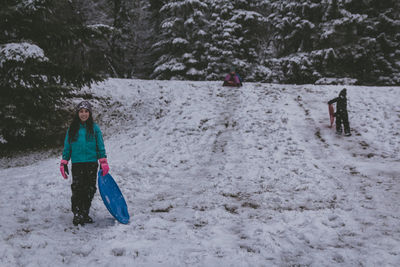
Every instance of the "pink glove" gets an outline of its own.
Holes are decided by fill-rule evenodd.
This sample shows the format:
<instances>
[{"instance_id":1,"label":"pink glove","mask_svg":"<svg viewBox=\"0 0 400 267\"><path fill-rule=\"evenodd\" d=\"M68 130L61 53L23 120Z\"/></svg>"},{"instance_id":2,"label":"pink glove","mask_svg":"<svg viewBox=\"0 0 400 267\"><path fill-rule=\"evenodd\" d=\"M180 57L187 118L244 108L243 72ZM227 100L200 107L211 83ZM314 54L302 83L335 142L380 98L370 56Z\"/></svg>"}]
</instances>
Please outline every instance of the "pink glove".
<instances>
[{"instance_id":1,"label":"pink glove","mask_svg":"<svg viewBox=\"0 0 400 267\"><path fill-rule=\"evenodd\" d=\"M107 159L106 158L103 158L99 159L99 161L102 171L103 169L102 175L105 176L109 171L109 166L107 162Z\"/></svg>"},{"instance_id":2,"label":"pink glove","mask_svg":"<svg viewBox=\"0 0 400 267\"><path fill-rule=\"evenodd\" d=\"M67 179L68 178L67 174L69 174L68 167L68 161L63 159L62 158L60 165L60 171L64 179Z\"/></svg>"}]
</instances>

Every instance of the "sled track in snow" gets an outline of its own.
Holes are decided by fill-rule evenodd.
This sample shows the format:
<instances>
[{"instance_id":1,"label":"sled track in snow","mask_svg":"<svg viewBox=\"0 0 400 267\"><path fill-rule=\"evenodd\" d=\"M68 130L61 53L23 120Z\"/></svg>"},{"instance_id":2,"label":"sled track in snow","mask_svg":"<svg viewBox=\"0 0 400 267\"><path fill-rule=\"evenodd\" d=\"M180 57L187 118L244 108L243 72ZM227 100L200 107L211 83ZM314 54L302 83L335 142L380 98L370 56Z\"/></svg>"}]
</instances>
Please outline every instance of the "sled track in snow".
<instances>
[{"instance_id":1,"label":"sled track in snow","mask_svg":"<svg viewBox=\"0 0 400 267\"><path fill-rule=\"evenodd\" d=\"M398 91L384 88L382 92L369 88L348 88L349 97L352 101L350 122L355 134L351 138L338 137L329 129L326 102L337 87L299 86L247 83L241 88L222 87L218 82L145 81L112 79L93 87L94 93L106 100L94 103L104 135L111 171L126 198L132 218L129 225L116 224L109 215L98 194L94 198L91 214L96 224L83 227L73 227L71 222L69 181L61 180L59 173L59 157L36 161L32 165L0 169L1 177L7 177L2 186L0 211L3 215L0 224L0 235L4 249L0 254L0 261L3 266L52 265L87 266L133 265L144 266L323 266L397 266L400 261L399 202L400 198L399 167L399 138L396 127L400 122L400 111L397 107Z\"/></svg>"}]
</instances>

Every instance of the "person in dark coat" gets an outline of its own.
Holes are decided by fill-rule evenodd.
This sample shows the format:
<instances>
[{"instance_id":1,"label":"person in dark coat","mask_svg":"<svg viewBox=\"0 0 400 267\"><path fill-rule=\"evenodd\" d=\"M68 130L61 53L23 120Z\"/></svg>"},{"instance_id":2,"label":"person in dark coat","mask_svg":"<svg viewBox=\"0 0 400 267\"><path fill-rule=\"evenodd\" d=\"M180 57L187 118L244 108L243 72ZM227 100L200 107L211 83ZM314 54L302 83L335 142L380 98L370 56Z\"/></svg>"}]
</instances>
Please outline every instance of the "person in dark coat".
<instances>
[{"instance_id":1,"label":"person in dark coat","mask_svg":"<svg viewBox=\"0 0 400 267\"><path fill-rule=\"evenodd\" d=\"M346 88L345 88L340 91L339 96L329 101L328 104L329 105L336 103L336 111L335 115L336 119L336 133L338 134L342 134L342 124L343 124L345 136L351 136L349 123L348 119L347 102L347 92Z\"/></svg>"}]
</instances>

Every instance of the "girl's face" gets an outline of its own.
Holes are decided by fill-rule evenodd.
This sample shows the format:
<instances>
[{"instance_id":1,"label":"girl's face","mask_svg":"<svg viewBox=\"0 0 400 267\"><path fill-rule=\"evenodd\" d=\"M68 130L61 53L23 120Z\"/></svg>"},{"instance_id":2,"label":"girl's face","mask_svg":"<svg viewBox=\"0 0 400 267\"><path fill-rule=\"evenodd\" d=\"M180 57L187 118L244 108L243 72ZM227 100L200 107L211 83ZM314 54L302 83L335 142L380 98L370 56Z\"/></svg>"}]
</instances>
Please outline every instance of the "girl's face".
<instances>
[{"instance_id":1,"label":"girl's face","mask_svg":"<svg viewBox=\"0 0 400 267\"><path fill-rule=\"evenodd\" d=\"M90 113L89 110L88 110L84 108L83 108L81 109L80 109L78 114L81 121L81 122L85 123L83 122L86 122L89 117Z\"/></svg>"}]
</instances>

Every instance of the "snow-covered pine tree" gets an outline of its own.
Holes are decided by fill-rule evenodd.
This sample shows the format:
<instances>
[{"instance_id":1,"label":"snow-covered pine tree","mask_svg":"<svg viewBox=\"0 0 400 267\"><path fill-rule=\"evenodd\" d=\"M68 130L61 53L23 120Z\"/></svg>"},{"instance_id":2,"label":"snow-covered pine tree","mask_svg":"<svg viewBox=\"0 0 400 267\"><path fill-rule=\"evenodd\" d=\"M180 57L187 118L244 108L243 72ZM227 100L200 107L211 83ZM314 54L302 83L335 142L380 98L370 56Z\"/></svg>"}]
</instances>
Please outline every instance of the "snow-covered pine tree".
<instances>
[{"instance_id":1,"label":"snow-covered pine tree","mask_svg":"<svg viewBox=\"0 0 400 267\"><path fill-rule=\"evenodd\" d=\"M207 63L204 55L208 40L206 31L207 25L206 15L208 6L202 1L198 0L176 0L169 1L161 7L160 12L161 24L158 29L156 42L153 47L155 61L154 66L154 70L151 77L158 79L182 79L199 80L204 79L205 75L204 70Z\"/></svg>"},{"instance_id":2,"label":"snow-covered pine tree","mask_svg":"<svg viewBox=\"0 0 400 267\"><path fill-rule=\"evenodd\" d=\"M390 0L386 1L358 1L354 0L340 1L331 1L323 21L320 26L322 32L320 45L324 48L328 48L332 50L331 63L327 63L323 72L328 76L338 76L355 78L360 84L374 84L385 85L400 84L399 73L400 67L397 63L400 58L400 54L395 52L400 47L399 40L396 41L396 34L400 31L399 8L399 2ZM336 12L332 13L335 8Z\"/></svg>"},{"instance_id":3,"label":"snow-covered pine tree","mask_svg":"<svg viewBox=\"0 0 400 267\"><path fill-rule=\"evenodd\" d=\"M209 32L211 36L210 44L207 48L207 67L206 71L207 73L206 80L222 80L224 76L237 63L236 60L237 52L239 49L239 42L234 33L241 30L241 26L234 22L229 21L233 15L234 6L233 1L223 0L219 1L207 1L210 8L210 19Z\"/></svg>"},{"instance_id":4,"label":"snow-covered pine tree","mask_svg":"<svg viewBox=\"0 0 400 267\"><path fill-rule=\"evenodd\" d=\"M263 26L265 21L263 16L256 11L256 3L253 1L242 0L238 1L227 1L229 0L213 1L207 1L210 8L210 21L209 30L211 37L210 45L207 50L207 57L208 61L207 70L207 79L212 80L221 79L230 69L234 69L248 81L255 80L259 72L263 68L258 68L259 60L259 54L261 49L262 39L266 32Z\"/></svg>"},{"instance_id":5,"label":"snow-covered pine tree","mask_svg":"<svg viewBox=\"0 0 400 267\"><path fill-rule=\"evenodd\" d=\"M272 0L271 5L271 13L268 18L269 30L275 35L271 40L275 49L275 56L268 60L268 64L278 76L274 79L280 82L297 83L312 83L321 77L338 78L349 78L362 84L399 84L399 52L399 38L395 36L399 31L399 2L393 0L377 1L339 0L318 1L310 0L300 2L289 0Z\"/></svg>"},{"instance_id":6,"label":"snow-covered pine tree","mask_svg":"<svg viewBox=\"0 0 400 267\"><path fill-rule=\"evenodd\" d=\"M273 70L273 81L288 83L307 83L314 82L320 76L314 67L314 61L307 55L317 47L318 37L318 31L317 26L321 21L323 14L322 4L317 1L306 0L301 2L289 0L273 0L270 4L271 13L268 17L268 30L271 35L270 41L275 55L267 61L267 65Z\"/></svg>"},{"instance_id":7,"label":"snow-covered pine tree","mask_svg":"<svg viewBox=\"0 0 400 267\"><path fill-rule=\"evenodd\" d=\"M357 32L359 37L354 45L352 50L357 53L351 53L346 50L345 57L353 59L348 64L354 69L358 79L365 84L392 85L400 85L400 2L395 0L382 0L362 1L348 0L343 3L344 9L352 14L366 17L362 24L358 23Z\"/></svg>"},{"instance_id":8,"label":"snow-covered pine tree","mask_svg":"<svg viewBox=\"0 0 400 267\"><path fill-rule=\"evenodd\" d=\"M85 44L87 31L79 22L69 1L33 0L19 0L17 1L6 1L0 10L0 93L0 143L11 145L31 144L40 142L47 143L53 137L61 133L60 128L64 127L65 121L65 115L62 108L64 98L71 91L99 78L88 70L85 59L87 49Z\"/></svg>"}]
</instances>

